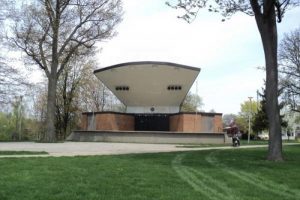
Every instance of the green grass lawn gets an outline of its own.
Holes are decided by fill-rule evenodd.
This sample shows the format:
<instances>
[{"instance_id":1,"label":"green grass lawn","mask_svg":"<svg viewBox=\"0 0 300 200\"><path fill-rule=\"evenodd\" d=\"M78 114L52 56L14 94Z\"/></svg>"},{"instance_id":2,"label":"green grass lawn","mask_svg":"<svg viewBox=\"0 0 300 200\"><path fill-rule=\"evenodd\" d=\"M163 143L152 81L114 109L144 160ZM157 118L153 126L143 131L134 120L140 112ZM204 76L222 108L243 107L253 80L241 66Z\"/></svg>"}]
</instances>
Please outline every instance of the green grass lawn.
<instances>
[{"instance_id":1,"label":"green grass lawn","mask_svg":"<svg viewBox=\"0 0 300 200\"><path fill-rule=\"evenodd\" d=\"M195 144L186 144L178 145L175 147L182 148L194 148L211 147L217 147L228 146L232 146L232 144L230 143L228 144ZM249 144L247 140L240 140L240 142L242 146L255 145L268 145L268 141L266 140L250 140L250 142ZM299 141L295 140L285 140L284 139L283 144L294 143L300 143Z\"/></svg>"},{"instance_id":2,"label":"green grass lawn","mask_svg":"<svg viewBox=\"0 0 300 200\"><path fill-rule=\"evenodd\" d=\"M0 156L3 155L37 155L44 154L48 154L48 153L43 151L39 152L35 151L0 151Z\"/></svg>"},{"instance_id":3,"label":"green grass lawn","mask_svg":"<svg viewBox=\"0 0 300 200\"><path fill-rule=\"evenodd\" d=\"M250 143L248 144L248 141L246 140L241 140L241 145L256 145L265 144L267 145L268 144L268 140L250 140ZM299 143L299 141L295 140L283 140L283 142L282 140L283 144L294 143Z\"/></svg>"},{"instance_id":4,"label":"green grass lawn","mask_svg":"<svg viewBox=\"0 0 300 200\"><path fill-rule=\"evenodd\" d=\"M8 199L23 200L31 199L54 200L58 199L65 200L82 200L99 199L108 200L112 199L119 200L151 199L156 200L164 199L173 200L194 200L198 199L209 200L277 200L300 199L300 145L284 147L286 162L270 162L265 160L266 148L250 149L242 149L202 151L148 154L137 154L113 156L60 157L36 158L6 158L0 159L0 200Z\"/></svg>"}]
</instances>

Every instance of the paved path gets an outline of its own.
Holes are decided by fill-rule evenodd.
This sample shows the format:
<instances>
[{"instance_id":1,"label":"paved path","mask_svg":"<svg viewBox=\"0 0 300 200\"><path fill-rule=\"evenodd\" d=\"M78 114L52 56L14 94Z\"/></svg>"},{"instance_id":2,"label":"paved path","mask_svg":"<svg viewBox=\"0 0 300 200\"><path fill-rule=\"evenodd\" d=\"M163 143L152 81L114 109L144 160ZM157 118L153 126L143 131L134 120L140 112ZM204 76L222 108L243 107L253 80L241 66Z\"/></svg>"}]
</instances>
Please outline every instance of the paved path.
<instances>
[{"instance_id":1,"label":"paved path","mask_svg":"<svg viewBox=\"0 0 300 200\"><path fill-rule=\"evenodd\" d=\"M148 144L126 143L115 143L93 142L75 142L53 143L46 143L24 142L0 142L0 151L44 151L50 153L47 155L7 155L0 156L0 158L7 157L31 157L66 156L71 156L94 155L115 155L120 154L143 153L168 152L181 151L206 150L217 149L228 149L235 148L230 146L222 147L209 147L191 148L177 147L184 145L168 144ZM252 145L250 146L242 146L238 148L250 148L265 147L268 145ZM296 144L287 144L290 145L298 145Z\"/></svg>"}]
</instances>

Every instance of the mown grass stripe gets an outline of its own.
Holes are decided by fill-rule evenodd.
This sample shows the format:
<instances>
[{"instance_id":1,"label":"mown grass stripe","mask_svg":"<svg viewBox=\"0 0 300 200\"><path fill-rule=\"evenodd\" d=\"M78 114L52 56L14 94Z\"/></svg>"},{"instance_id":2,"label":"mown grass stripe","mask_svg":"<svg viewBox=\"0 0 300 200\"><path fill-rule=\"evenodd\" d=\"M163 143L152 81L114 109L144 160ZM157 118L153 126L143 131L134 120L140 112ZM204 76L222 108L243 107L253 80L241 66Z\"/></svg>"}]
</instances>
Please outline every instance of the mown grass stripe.
<instances>
[{"instance_id":1,"label":"mown grass stripe","mask_svg":"<svg viewBox=\"0 0 300 200\"><path fill-rule=\"evenodd\" d=\"M281 195L281 194L285 193L285 196L290 196L291 198L298 197L300 198L300 191L290 188L285 185L276 183L270 180L265 178L262 180L259 176L252 174L251 174L244 172L238 172L240 176L241 176L247 180L251 180L253 184L255 184L259 186L262 186L269 190L272 190L273 192L273 193Z\"/></svg>"},{"instance_id":2,"label":"mown grass stripe","mask_svg":"<svg viewBox=\"0 0 300 200\"><path fill-rule=\"evenodd\" d=\"M226 172L232 176L236 177L245 182L266 191L271 192L274 194L279 195L283 197L294 199L298 198L300 195L300 191L298 190L293 189L289 188L285 185L279 184L265 178L263 180L258 176L254 174L249 174L251 173L231 169L231 168L224 164L222 164L218 161L214 155L218 151L214 151L207 155L205 159L205 160L210 163L210 164L215 166Z\"/></svg>"},{"instance_id":3,"label":"mown grass stripe","mask_svg":"<svg viewBox=\"0 0 300 200\"><path fill-rule=\"evenodd\" d=\"M182 165L182 160L185 155L186 154L181 154L176 156L174 160L172 162L172 166L181 179L188 183L191 187L192 186L195 191L199 192L205 196L209 199L214 200L224 199L225 200L229 198L225 198L224 194L219 192L215 189L207 185L207 182L205 182L197 177L197 174L200 175L201 173L196 173L193 169L186 167ZM211 176L210 178L209 176L207 180L211 180Z\"/></svg>"},{"instance_id":4,"label":"mown grass stripe","mask_svg":"<svg viewBox=\"0 0 300 200\"><path fill-rule=\"evenodd\" d=\"M222 192L222 199L224 199L224 194L226 197L225 199L235 199L235 196L231 195L233 194L233 192L230 187L226 184L225 184L219 180L213 179L213 177L207 175L200 171L193 168L189 168L192 172L200 176L206 180L206 183L210 183L208 184L215 186L213 187L219 188Z\"/></svg>"},{"instance_id":5,"label":"mown grass stripe","mask_svg":"<svg viewBox=\"0 0 300 200\"><path fill-rule=\"evenodd\" d=\"M201 188L195 183L193 179L188 176L190 175L185 172L187 171L183 169L180 164L182 159L185 155L183 154L179 154L181 155L176 156L174 160L173 158L172 165L172 166L175 171L179 176L182 180L186 181L190 186L192 186L195 191L201 192Z\"/></svg>"}]
</instances>

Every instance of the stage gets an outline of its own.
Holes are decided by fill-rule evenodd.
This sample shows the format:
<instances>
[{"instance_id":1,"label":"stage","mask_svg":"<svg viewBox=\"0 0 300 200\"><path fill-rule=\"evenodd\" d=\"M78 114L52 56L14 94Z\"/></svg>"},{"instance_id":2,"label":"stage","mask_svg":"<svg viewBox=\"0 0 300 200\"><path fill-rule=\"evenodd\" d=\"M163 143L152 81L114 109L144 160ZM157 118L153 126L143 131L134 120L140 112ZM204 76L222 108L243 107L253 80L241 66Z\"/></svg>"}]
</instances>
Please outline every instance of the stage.
<instances>
[{"instance_id":1,"label":"stage","mask_svg":"<svg viewBox=\"0 0 300 200\"><path fill-rule=\"evenodd\" d=\"M73 131L67 139L69 141L92 142L109 142L132 143L138 143L161 144L220 144L231 143L231 141L228 137L226 133L193 133L183 132L147 131L85 131L79 130L81 131Z\"/></svg>"}]
</instances>

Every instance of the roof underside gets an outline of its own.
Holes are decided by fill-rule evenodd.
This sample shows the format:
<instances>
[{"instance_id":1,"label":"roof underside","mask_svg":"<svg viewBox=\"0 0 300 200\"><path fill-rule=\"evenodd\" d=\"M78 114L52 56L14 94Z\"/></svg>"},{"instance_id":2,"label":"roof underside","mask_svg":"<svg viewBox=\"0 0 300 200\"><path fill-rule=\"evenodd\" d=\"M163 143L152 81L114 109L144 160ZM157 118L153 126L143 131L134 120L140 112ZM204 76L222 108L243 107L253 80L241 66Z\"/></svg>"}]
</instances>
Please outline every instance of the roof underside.
<instances>
[{"instance_id":1,"label":"roof underside","mask_svg":"<svg viewBox=\"0 0 300 200\"><path fill-rule=\"evenodd\" d=\"M157 62L132 62L130 63L124 63L100 69L94 72L97 77L117 96L117 98L127 106L179 106L182 102L200 71L201 69L173 63Z\"/></svg>"}]
</instances>

